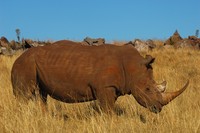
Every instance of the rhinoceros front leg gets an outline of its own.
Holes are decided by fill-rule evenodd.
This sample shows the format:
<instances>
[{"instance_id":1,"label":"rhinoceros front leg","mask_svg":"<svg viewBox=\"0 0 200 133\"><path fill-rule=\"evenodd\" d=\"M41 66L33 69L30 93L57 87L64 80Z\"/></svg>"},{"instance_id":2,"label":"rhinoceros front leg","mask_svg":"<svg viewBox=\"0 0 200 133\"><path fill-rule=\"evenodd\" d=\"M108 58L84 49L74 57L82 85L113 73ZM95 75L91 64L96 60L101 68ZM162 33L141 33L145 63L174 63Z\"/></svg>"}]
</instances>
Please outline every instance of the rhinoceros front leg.
<instances>
[{"instance_id":1,"label":"rhinoceros front leg","mask_svg":"<svg viewBox=\"0 0 200 133\"><path fill-rule=\"evenodd\" d=\"M107 88L99 89L96 90L96 96L98 101L99 99L99 104L101 109L102 109L103 112L111 114L112 112L113 114L114 109L114 105L117 97L116 94L115 88L113 87L105 87Z\"/></svg>"}]
</instances>

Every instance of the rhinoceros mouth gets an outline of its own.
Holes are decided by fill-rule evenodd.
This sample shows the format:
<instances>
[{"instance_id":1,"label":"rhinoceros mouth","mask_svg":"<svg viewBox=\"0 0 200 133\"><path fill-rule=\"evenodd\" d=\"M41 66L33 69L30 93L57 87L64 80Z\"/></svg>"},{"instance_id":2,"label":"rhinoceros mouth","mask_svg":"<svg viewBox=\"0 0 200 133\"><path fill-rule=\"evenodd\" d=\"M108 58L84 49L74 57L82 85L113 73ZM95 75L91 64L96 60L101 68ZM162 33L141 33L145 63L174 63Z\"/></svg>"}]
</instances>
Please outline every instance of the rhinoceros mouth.
<instances>
[{"instance_id":1,"label":"rhinoceros mouth","mask_svg":"<svg viewBox=\"0 0 200 133\"><path fill-rule=\"evenodd\" d=\"M160 112L156 107L157 106L151 106L149 109L151 112L156 113L156 114Z\"/></svg>"},{"instance_id":2,"label":"rhinoceros mouth","mask_svg":"<svg viewBox=\"0 0 200 133\"><path fill-rule=\"evenodd\" d=\"M150 111L157 114L157 113L161 112L162 108L162 104L160 103L159 102L160 105L160 109L158 106L154 105L153 105L149 107L148 107Z\"/></svg>"}]
</instances>

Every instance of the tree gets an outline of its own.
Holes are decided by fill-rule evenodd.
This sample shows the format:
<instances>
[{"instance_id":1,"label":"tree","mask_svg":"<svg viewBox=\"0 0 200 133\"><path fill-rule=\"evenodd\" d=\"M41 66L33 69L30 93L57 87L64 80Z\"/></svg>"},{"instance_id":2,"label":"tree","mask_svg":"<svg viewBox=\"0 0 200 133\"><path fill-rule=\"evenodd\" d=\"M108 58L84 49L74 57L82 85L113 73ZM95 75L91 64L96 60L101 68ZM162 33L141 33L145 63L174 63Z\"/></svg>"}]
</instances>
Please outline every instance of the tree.
<instances>
[{"instance_id":1,"label":"tree","mask_svg":"<svg viewBox=\"0 0 200 133\"><path fill-rule=\"evenodd\" d=\"M16 35L17 35L18 42L20 42L20 29L17 28L15 31L16 31Z\"/></svg>"},{"instance_id":2,"label":"tree","mask_svg":"<svg viewBox=\"0 0 200 133\"><path fill-rule=\"evenodd\" d=\"M195 33L195 36L198 37L199 35L199 30L197 29Z\"/></svg>"}]
</instances>

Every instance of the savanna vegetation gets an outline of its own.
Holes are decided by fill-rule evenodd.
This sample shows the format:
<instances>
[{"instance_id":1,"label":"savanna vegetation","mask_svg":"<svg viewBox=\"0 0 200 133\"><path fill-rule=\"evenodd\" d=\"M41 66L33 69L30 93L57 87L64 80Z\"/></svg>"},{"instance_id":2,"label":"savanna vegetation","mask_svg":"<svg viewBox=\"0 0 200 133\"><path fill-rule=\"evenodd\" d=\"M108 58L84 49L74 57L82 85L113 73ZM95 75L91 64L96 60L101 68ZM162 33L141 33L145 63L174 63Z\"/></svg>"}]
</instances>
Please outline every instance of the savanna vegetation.
<instances>
[{"instance_id":1,"label":"savanna vegetation","mask_svg":"<svg viewBox=\"0 0 200 133\"><path fill-rule=\"evenodd\" d=\"M18 102L13 95L11 82L10 78L12 65L15 60L22 52L22 51L13 56L6 56L0 55L0 128L0 132L28 133L28 132L35 133L41 132L54 133L72 133L76 132L81 133L131 133L129 132L143 133L147 132L152 133L200 133L200 55L200 51L191 49L172 49L174 48L167 49L159 47L152 51L145 53L141 53L142 55L149 54L156 58L155 62L153 63L154 75L155 80L159 83L165 80L168 82L166 91L172 91L180 89L185 84L188 79L190 80L189 86L185 92L166 106L163 109L159 114L155 114L139 105L131 95L126 95L118 99L116 103L116 114L110 115L98 113L93 109L95 102L80 103L74 104L61 103L49 97L48 98L48 112L44 113L41 110L38 102L31 101L26 104Z\"/></svg>"}]
</instances>

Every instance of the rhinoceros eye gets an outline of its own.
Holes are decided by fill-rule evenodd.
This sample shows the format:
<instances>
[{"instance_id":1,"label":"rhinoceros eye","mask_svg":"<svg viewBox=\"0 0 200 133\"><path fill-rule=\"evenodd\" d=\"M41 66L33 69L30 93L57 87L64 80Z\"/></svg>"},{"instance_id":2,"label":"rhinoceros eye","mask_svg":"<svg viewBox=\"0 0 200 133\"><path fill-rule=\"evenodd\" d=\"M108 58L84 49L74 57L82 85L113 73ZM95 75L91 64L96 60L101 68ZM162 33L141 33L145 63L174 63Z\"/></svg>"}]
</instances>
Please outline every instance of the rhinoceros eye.
<instances>
[{"instance_id":1,"label":"rhinoceros eye","mask_svg":"<svg viewBox=\"0 0 200 133\"><path fill-rule=\"evenodd\" d=\"M150 91L150 88L146 88L146 91Z\"/></svg>"},{"instance_id":2,"label":"rhinoceros eye","mask_svg":"<svg viewBox=\"0 0 200 133\"><path fill-rule=\"evenodd\" d=\"M149 94L151 94L155 91L149 88L146 88L146 92Z\"/></svg>"}]
</instances>

